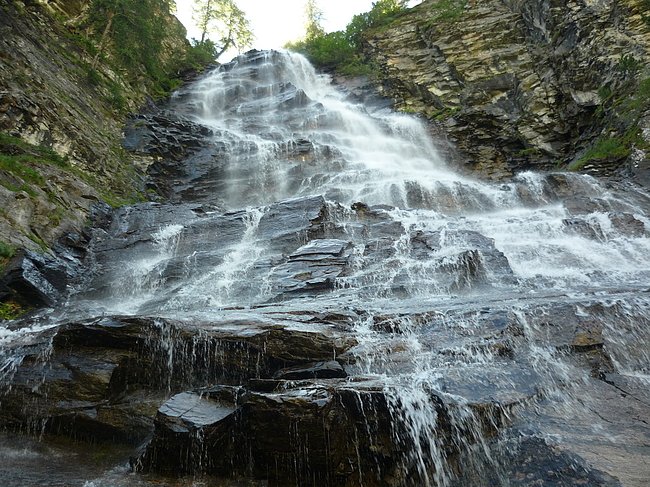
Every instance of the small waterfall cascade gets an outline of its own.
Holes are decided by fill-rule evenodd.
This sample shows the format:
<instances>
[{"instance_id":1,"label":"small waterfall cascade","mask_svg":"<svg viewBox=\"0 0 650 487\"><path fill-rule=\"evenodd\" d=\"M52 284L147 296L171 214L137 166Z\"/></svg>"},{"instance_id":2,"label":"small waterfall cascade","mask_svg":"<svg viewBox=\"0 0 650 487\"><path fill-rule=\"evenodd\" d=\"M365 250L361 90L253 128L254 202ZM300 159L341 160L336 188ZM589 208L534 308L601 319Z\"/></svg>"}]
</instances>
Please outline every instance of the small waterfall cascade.
<instances>
[{"instance_id":1,"label":"small waterfall cascade","mask_svg":"<svg viewBox=\"0 0 650 487\"><path fill-rule=\"evenodd\" d=\"M4 407L15 423L32 421L10 391L30 390L46 431L81 433L88 424L112 425L108 435L123 434L112 416L144 401L159 413L145 421L137 440L146 444L130 463L139 475L127 473L124 464L81 475L84 487L152 485L163 476L189 475L182 485L211 485L209 478L230 479L214 485L251 485L426 487L568 485L641 487L650 483L647 416L650 412L650 196L638 188L574 173L522 173L508 181L489 183L458 174L444 161L424 125L415 117L357 103L295 53L273 51L248 53L210 71L174 94L165 110L171 120L182 119L205 134L203 142L171 162L159 156L150 172L168 187L169 202L148 203L117 209L89 242L94 269L86 287L63 306L19 329L1 328ZM75 344L86 349L99 343L95 332L112 350L92 355L102 367L108 389L116 392L103 402L91 400L93 385L76 395L73 415L61 401L50 405L39 390L56 392L80 370ZM39 385L21 378L34 369L41 372ZM10 443L0 454L20 456L20 448Z\"/></svg>"}]
</instances>

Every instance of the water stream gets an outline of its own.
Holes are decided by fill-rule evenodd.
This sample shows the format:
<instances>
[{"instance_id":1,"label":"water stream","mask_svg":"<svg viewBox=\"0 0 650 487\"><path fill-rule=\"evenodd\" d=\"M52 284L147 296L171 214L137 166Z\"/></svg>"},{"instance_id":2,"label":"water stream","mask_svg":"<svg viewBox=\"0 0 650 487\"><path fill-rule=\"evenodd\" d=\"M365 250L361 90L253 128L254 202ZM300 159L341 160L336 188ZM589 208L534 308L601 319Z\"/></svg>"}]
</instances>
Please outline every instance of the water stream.
<instances>
[{"instance_id":1,"label":"water stream","mask_svg":"<svg viewBox=\"0 0 650 487\"><path fill-rule=\"evenodd\" d=\"M425 126L412 116L358 104L296 54L271 51L242 57L209 73L175 94L167 109L210 129L213 146L188 160L185 182L178 186L179 210L156 203L119 210L104 239L95 242L96 268L87 288L39 324L39 330L66 320L106 315L146 315L206 321L264 315L309 330L306 313L343 313L347 318L347 333L358 341L346 368L351 377L380 382L394 426L391 435L402 451L403 480L384 485L442 486L535 485L648 485L650 470L638 466L649 460L650 428L640 416L650 410L645 393L650 385L650 232L650 197L639 189L573 173L521 173L508 182L488 183L457 174L441 157ZM78 474L75 485L90 487L150 484L119 466L104 471ZM563 473L544 471L544 453L535 453L539 440L553 449L555 462L564 462ZM18 456L58 455L8 443L2 454ZM379 452L381 431L369 420L364 433ZM6 343L30 339L24 330L0 335ZM360 409L371 417L374 407L358 389ZM527 448L542 466L526 468ZM16 366L8 356L0 371L9 375ZM187 485L222 485L192 478ZM200 198L186 189L191 185L204 188ZM590 472L601 468L608 473L596 478Z\"/></svg>"}]
</instances>

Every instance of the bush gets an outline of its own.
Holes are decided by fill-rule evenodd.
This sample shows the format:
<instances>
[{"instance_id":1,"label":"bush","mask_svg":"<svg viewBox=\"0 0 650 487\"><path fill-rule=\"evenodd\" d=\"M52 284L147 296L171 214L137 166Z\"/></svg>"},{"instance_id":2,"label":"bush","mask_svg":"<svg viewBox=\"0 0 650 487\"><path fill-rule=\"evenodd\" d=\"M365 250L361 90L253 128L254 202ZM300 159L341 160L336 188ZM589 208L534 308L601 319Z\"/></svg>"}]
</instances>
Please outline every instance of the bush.
<instances>
[{"instance_id":1,"label":"bush","mask_svg":"<svg viewBox=\"0 0 650 487\"><path fill-rule=\"evenodd\" d=\"M368 12L356 15L352 19L346 28L346 36L356 49L360 46L362 37L368 30L389 24L395 20L406 8L407 1L403 0L380 0L373 2L373 8Z\"/></svg>"},{"instance_id":2,"label":"bush","mask_svg":"<svg viewBox=\"0 0 650 487\"><path fill-rule=\"evenodd\" d=\"M288 43L283 47L303 54L319 69L333 70L348 75L369 74L373 68L364 64L358 54L363 36L367 31L390 23L402 12L406 9L407 0L379 0L374 2L371 11L355 15L344 31L339 31L317 35L313 35L305 39L292 43Z\"/></svg>"},{"instance_id":3,"label":"bush","mask_svg":"<svg viewBox=\"0 0 650 487\"><path fill-rule=\"evenodd\" d=\"M624 73L635 74L640 71L643 67L643 63L630 54L626 54L621 56L617 69L619 71Z\"/></svg>"},{"instance_id":4,"label":"bush","mask_svg":"<svg viewBox=\"0 0 650 487\"><path fill-rule=\"evenodd\" d=\"M170 64L172 71L177 75L189 70L201 70L207 65L215 61L217 57L218 52L216 44L208 38L201 42L193 38L184 58L173 58Z\"/></svg>"},{"instance_id":5,"label":"bush","mask_svg":"<svg viewBox=\"0 0 650 487\"><path fill-rule=\"evenodd\" d=\"M290 49L303 54L318 68L323 69L334 69L350 63L354 60L355 49L349 42L344 32L338 31L307 40L288 45Z\"/></svg>"},{"instance_id":6,"label":"bush","mask_svg":"<svg viewBox=\"0 0 650 487\"><path fill-rule=\"evenodd\" d=\"M7 259L13 257L13 256L15 252L15 248L12 246L2 241L0 241L0 258Z\"/></svg>"}]
</instances>

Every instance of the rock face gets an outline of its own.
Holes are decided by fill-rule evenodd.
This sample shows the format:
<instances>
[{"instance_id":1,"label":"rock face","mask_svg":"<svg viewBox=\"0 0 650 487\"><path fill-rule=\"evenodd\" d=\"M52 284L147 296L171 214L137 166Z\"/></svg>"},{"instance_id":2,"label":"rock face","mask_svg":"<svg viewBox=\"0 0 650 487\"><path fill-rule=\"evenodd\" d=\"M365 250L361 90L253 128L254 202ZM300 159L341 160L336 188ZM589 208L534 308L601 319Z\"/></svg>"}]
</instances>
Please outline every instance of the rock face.
<instances>
[{"instance_id":1,"label":"rock face","mask_svg":"<svg viewBox=\"0 0 650 487\"><path fill-rule=\"evenodd\" d=\"M125 109L135 110L144 102L145 86L135 88L125 81L128 76L138 77L141 73L116 73L108 61L97 62L79 33L92 1L6 2L0 21L0 125L0 155L6 159L0 170L0 205L5 210L0 215L0 240L15 247L39 248L39 244L51 245L68 232L81 234L92 205L104 197L115 203L131 202L138 198L139 182L133 172L134 164L120 147L121 127ZM185 50L187 42L178 30L180 23L170 23L165 39L161 40L169 52ZM6 141L15 139L23 145ZM41 157L45 150L48 157Z\"/></svg>"},{"instance_id":2,"label":"rock face","mask_svg":"<svg viewBox=\"0 0 650 487\"><path fill-rule=\"evenodd\" d=\"M329 332L311 333L289 330L284 327L254 320L225 323L177 323L160 319L108 317L91 321L65 324L51 329L12 350L4 349L3 357L13 353L17 361L7 372L12 379L8 383L5 378L2 394L2 424L29 430L44 427L46 432L63 434L90 441L114 441L138 444L151 433L154 415L158 407L174 392L207 384L246 384L249 379L269 379L278 371L319 360L329 360L347 350L354 342ZM337 367L308 365L313 369L334 371Z\"/></svg>"},{"instance_id":3,"label":"rock face","mask_svg":"<svg viewBox=\"0 0 650 487\"><path fill-rule=\"evenodd\" d=\"M558 486L577 484L610 487L643 484L621 483L604 473L584 466L571 450L558 450L511 422L514 414L532 400L552 424L554 406L537 397L549 378L521 362L529 352L528 341L570 354L566 359L589 371L591 378L581 377L582 387L599 388L598 411L616 423L622 435L636 428L626 445L603 444L596 448L580 435L589 418L576 419L570 431L577 434L573 448L584 455L628 455L642 463L644 456L637 450L647 434L641 427L647 391L628 377L618 375L605 347L613 330L606 324L620 311L557 303L518 312L481 309L478 321L476 311L459 311L453 315L431 312L372 317L380 329L392 322L367 356L362 344L345 337L341 326L348 320L359 320L363 315L298 313L206 322L177 321L159 318L111 317L61 324L3 349L3 358L13 357L12 365L4 370L0 422L4 428L36 433L66 435L81 441L139 445L153 433L153 438L130 460L135 471L171 475L208 475L226 482L242 478L275 486L311 485L316 487L415 486L427 481L440 485L498 485L506 478L518 487L539 480ZM501 357L489 366L470 367L462 360L445 365L445 376L433 389L383 381L360 374L380 358L396 366L407 349L409 328L416 322L422 328L421 346L444 357L465 353ZM624 403L639 415L636 424L620 416L613 397L622 391L630 397ZM575 400L592 402L595 398L577 390ZM308 322L321 330L306 332L296 329ZM450 323L463 332L465 344L450 329Z\"/></svg>"},{"instance_id":4,"label":"rock face","mask_svg":"<svg viewBox=\"0 0 650 487\"><path fill-rule=\"evenodd\" d=\"M61 257L54 256L24 249L20 251L3 269L0 279L0 301L5 302L10 301L18 303L28 308L52 307L63 302L68 294L68 286L72 285L79 277L82 272L82 264L75 256L61 252Z\"/></svg>"},{"instance_id":5,"label":"rock face","mask_svg":"<svg viewBox=\"0 0 650 487\"><path fill-rule=\"evenodd\" d=\"M625 138L646 125L648 105L642 82L648 75L644 67L650 60L650 25L647 20L647 6L643 0L593 2L575 1L568 2L489 0L443 2L428 0L414 8L387 28L367 38L366 52L384 73L383 92L397 101L402 108L423 113L440 124L459 150L463 163L472 172L494 179L507 177L523 169L545 169L583 165L596 173L607 174L622 163L632 150ZM587 151L600 141L614 138L625 150L590 155ZM636 101L637 108L611 109L611 95ZM644 149L636 148L627 166L636 167L648 159ZM580 160L587 153L589 161Z\"/></svg>"}]
</instances>

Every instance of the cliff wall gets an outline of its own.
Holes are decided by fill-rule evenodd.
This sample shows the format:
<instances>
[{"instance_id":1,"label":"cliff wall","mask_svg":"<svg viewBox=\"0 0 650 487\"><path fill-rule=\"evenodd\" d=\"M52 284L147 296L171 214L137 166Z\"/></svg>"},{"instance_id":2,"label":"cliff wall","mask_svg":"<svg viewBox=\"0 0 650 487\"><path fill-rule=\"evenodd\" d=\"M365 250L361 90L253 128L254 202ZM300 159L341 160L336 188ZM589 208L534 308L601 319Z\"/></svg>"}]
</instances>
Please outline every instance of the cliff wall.
<instances>
[{"instance_id":1,"label":"cliff wall","mask_svg":"<svg viewBox=\"0 0 650 487\"><path fill-rule=\"evenodd\" d=\"M365 52L381 73L383 93L393 98L402 110L422 113L442 127L459 150L459 159L466 168L485 177L499 179L525 169L571 169L609 176L624 169L646 182L648 141L650 137L650 70L650 3L646 0L496 0L446 1L428 0L417 6L386 28L374 31L366 41Z\"/></svg>"},{"instance_id":2,"label":"cliff wall","mask_svg":"<svg viewBox=\"0 0 650 487\"><path fill-rule=\"evenodd\" d=\"M115 62L115 50L107 37L102 50L102 32L90 32L87 20L92 1L88 0L57 0L46 2L33 1L4 1L0 3L0 241L15 247L37 248L50 245L66 233L81 233L91 205L101 199L116 204L142 199L139 181L142 167L120 147L121 129L127 113L138 109L152 92L145 68L125 69ZM181 54L188 46L183 26L174 17L166 16L167 27L160 58Z\"/></svg>"}]
</instances>

